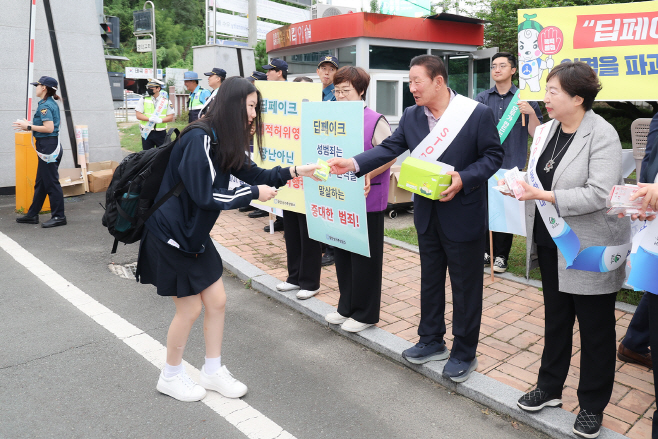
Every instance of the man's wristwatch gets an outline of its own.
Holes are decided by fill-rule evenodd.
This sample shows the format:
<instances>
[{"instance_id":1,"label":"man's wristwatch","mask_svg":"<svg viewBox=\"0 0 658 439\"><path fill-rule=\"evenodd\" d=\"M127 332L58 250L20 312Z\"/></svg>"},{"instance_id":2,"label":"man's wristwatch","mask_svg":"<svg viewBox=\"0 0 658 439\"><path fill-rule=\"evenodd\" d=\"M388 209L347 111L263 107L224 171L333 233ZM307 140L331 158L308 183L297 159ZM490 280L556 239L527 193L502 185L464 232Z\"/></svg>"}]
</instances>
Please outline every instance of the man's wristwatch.
<instances>
[{"instance_id":1,"label":"man's wristwatch","mask_svg":"<svg viewBox=\"0 0 658 439\"><path fill-rule=\"evenodd\" d=\"M32 131L32 125L29 125L28 123L27 127L27 131Z\"/></svg>"}]
</instances>

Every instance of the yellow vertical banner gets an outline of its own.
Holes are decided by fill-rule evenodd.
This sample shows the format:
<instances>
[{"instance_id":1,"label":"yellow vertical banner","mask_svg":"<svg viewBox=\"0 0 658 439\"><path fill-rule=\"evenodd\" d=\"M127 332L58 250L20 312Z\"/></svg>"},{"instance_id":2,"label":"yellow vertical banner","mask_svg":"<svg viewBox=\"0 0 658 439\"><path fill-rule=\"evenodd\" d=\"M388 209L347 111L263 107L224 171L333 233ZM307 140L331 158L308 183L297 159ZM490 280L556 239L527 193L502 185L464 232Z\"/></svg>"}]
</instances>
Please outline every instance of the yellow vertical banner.
<instances>
[{"instance_id":1,"label":"yellow vertical banner","mask_svg":"<svg viewBox=\"0 0 658 439\"><path fill-rule=\"evenodd\" d=\"M520 96L523 100L543 100L547 75L553 67L563 62L576 61L585 62L598 73L602 88L596 100L609 101L658 100L658 2L647 1L634 3L518 10L518 65Z\"/></svg>"},{"instance_id":2,"label":"yellow vertical banner","mask_svg":"<svg viewBox=\"0 0 658 439\"><path fill-rule=\"evenodd\" d=\"M301 131L301 114L302 102L314 102L322 100L322 83L304 83L255 81L255 84L262 94L262 101L261 110L263 121L263 134L262 157L260 156L256 145L254 145L254 162L259 166L266 169L270 169L276 166L288 167L302 164ZM254 199L255 204L301 213L305 213L305 207L302 176L291 180L280 190L274 199L264 203Z\"/></svg>"}]
</instances>

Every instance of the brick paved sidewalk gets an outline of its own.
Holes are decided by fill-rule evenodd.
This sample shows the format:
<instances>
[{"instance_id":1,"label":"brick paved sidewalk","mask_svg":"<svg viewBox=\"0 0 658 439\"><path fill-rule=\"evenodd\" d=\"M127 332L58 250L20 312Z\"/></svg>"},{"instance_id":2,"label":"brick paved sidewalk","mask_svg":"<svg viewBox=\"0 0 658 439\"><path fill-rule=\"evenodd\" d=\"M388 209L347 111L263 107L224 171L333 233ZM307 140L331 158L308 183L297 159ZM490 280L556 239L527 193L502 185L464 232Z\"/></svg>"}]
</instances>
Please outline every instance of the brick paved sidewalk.
<instances>
[{"instance_id":1,"label":"brick paved sidewalk","mask_svg":"<svg viewBox=\"0 0 658 439\"><path fill-rule=\"evenodd\" d=\"M497 278L492 284L489 275L483 275L484 289L483 317L478 352L479 372L522 391L527 391L535 386L543 347L544 315L542 294L537 288ZM380 321L376 326L413 343L418 342L417 328L420 318L420 263L418 254L385 243L384 250L383 285ZM651 419L656 406L653 388L653 373L646 368L617 361L617 370L612 398L605 412L603 425L630 438L647 438L651 436ZM269 274L283 281L287 278L285 247L282 231L271 235L262 230L268 223L267 218L251 219L235 210L222 213L211 234L222 245ZM576 393L579 375L580 343L578 328L576 323L571 367L563 394L564 409L577 413L579 409ZM334 265L322 268L321 289L316 298L336 307L339 295ZM624 337L632 315L617 310L617 341ZM452 338L451 329L452 303L446 303L447 343L450 348ZM449 278L446 285L447 302L452 302Z\"/></svg>"}]
</instances>

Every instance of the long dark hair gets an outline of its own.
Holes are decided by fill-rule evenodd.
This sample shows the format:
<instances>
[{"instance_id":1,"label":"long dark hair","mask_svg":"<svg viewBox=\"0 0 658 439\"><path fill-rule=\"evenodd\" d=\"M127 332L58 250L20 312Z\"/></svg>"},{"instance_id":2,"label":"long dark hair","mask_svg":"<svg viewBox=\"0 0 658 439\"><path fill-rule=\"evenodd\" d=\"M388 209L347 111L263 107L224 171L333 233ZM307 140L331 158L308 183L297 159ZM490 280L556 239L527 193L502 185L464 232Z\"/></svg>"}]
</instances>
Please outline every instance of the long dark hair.
<instances>
[{"instance_id":1,"label":"long dark hair","mask_svg":"<svg viewBox=\"0 0 658 439\"><path fill-rule=\"evenodd\" d=\"M262 119L261 114L262 96L254 85L242 77L234 76L223 81L216 96L209 106L205 116L186 127L184 133L202 123L213 129L217 136L217 143L213 152L214 163L224 172L228 172L232 169L240 168L244 166L250 151L251 128L255 126L254 144L258 149L258 153L262 155L261 145L262 141ZM248 118L246 110L246 97L254 92L257 93L256 117L250 126L248 122Z\"/></svg>"}]
</instances>

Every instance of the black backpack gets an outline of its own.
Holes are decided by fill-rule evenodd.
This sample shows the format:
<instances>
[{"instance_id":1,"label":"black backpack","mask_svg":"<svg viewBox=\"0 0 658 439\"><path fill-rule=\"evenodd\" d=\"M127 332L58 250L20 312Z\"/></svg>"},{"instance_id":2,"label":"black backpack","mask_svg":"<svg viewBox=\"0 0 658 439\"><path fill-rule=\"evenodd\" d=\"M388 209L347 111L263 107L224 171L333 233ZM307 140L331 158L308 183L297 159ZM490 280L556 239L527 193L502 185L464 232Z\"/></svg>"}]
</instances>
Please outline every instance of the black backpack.
<instances>
[{"instance_id":1,"label":"black backpack","mask_svg":"<svg viewBox=\"0 0 658 439\"><path fill-rule=\"evenodd\" d=\"M158 194L167 165L174 147L178 142L181 136L187 132L189 128L201 128L214 140L213 132L203 124L195 124L191 127L187 126L182 134L175 128L176 139L162 146L138 152L125 157L115 171L110 184L106 192L106 209L102 219L103 226L107 227L109 232L115 239L111 253L115 253L119 242L130 244L141 240L145 221L172 196L179 196L185 187L182 181L177 184L156 203L154 201Z\"/></svg>"}]
</instances>

